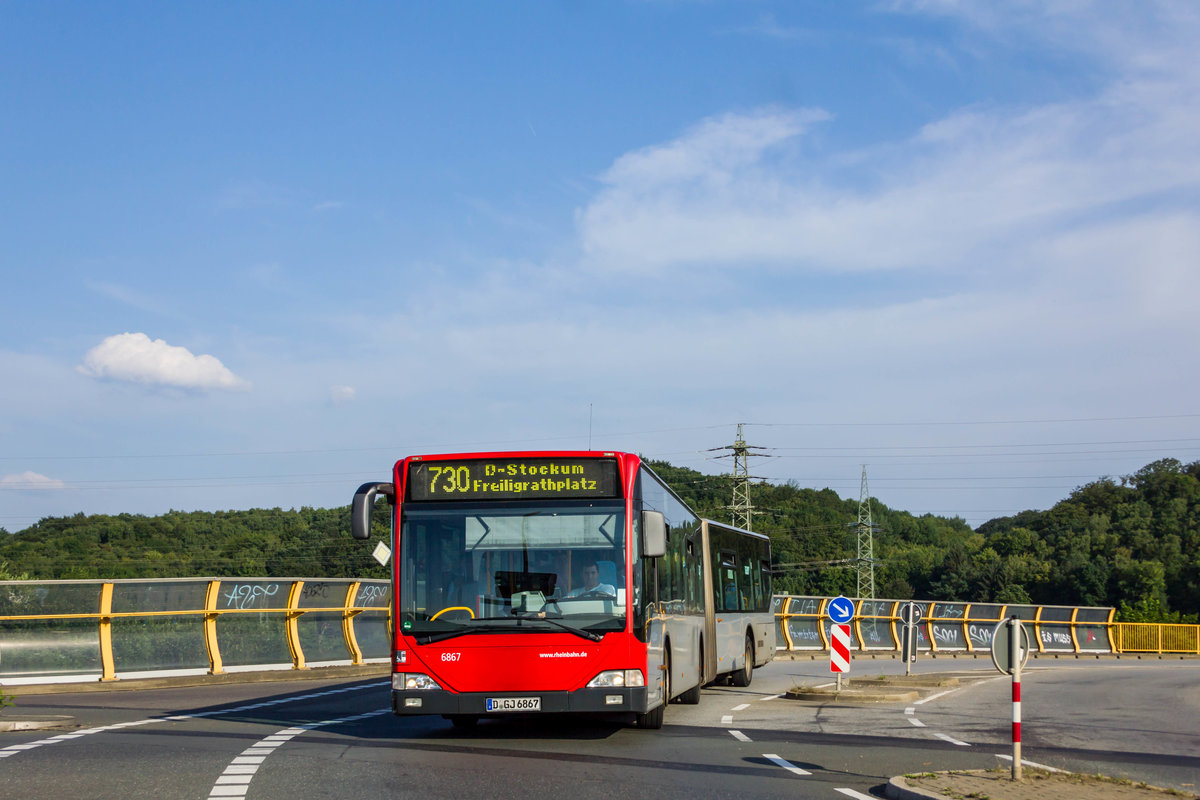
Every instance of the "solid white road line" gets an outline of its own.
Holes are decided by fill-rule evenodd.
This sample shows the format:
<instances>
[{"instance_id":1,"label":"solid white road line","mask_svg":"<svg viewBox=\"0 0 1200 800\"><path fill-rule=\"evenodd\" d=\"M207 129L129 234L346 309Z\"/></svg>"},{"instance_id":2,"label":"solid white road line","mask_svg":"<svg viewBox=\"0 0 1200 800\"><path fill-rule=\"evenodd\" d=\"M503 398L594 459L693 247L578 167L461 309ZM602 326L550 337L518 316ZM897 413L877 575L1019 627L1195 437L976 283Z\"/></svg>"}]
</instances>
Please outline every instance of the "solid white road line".
<instances>
[{"instance_id":1,"label":"solid white road line","mask_svg":"<svg viewBox=\"0 0 1200 800\"><path fill-rule=\"evenodd\" d=\"M1056 773L1063 773L1070 774L1068 771L1040 764L1023 759L1022 759L1021 763L1034 768ZM1013 760L1011 755L995 754L997 758L1011 762Z\"/></svg>"},{"instance_id":2,"label":"solid white road line","mask_svg":"<svg viewBox=\"0 0 1200 800\"><path fill-rule=\"evenodd\" d=\"M194 718L213 717L243 712L247 710L301 701L342 693L390 685L390 682L378 682L370 684L339 688L252 704L218 710L150 718L79 730L69 734L62 734L28 743L6 747L0 750L0 758L6 758L22 752L46 745L56 744L94 734L154 723L187 721Z\"/></svg>"},{"instance_id":3,"label":"solid white road line","mask_svg":"<svg viewBox=\"0 0 1200 800\"><path fill-rule=\"evenodd\" d=\"M794 765L775 754L763 754L763 757L795 774L802 776L808 776L812 773Z\"/></svg>"},{"instance_id":4,"label":"solid white road line","mask_svg":"<svg viewBox=\"0 0 1200 800\"><path fill-rule=\"evenodd\" d=\"M958 740L943 733L934 733L933 735L937 738L941 739L955 745L969 747L969 743Z\"/></svg>"},{"instance_id":5,"label":"solid white road line","mask_svg":"<svg viewBox=\"0 0 1200 800\"><path fill-rule=\"evenodd\" d=\"M934 694L914 702L914 705L921 705L944 696L958 690L958 688L954 688Z\"/></svg>"}]
</instances>

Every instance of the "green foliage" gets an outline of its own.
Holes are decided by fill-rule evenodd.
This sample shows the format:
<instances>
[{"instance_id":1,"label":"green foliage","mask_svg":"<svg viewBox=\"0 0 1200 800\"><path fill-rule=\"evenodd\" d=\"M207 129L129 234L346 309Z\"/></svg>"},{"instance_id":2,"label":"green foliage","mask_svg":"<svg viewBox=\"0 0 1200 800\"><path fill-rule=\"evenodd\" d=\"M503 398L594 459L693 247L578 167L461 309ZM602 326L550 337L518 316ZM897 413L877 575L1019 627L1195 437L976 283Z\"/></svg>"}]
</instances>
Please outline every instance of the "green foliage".
<instances>
[{"instance_id":1,"label":"green foliage","mask_svg":"<svg viewBox=\"0 0 1200 800\"><path fill-rule=\"evenodd\" d=\"M1120 480L1104 478L1075 490L1070 496L1045 512L1026 511L1015 516L991 520L979 528L989 546L1002 558L993 568L1011 570L1000 583L1024 589L1031 602L1051 604L1116 606L1123 621L1167 622L1195 618L1200 605L1200 462L1184 465L1174 459L1161 459ZM984 600L985 588L978 585L975 599ZM1028 562L1022 567L1009 562L1023 559Z\"/></svg>"},{"instance_id":2,"label":"green foliage","mask_svg":"<svg viewBox=\"0 0 1200 800\"><path fill-rule=\"evenodd\" d=\"M12 572L7 561L0 561L0 580L28 580L29 576L25 573L16 573ZM2 529L0 529L0 535L4 535Z\"/></svg>"},{"instance_id":3,"label":"green foliage","mask_svg":"<svg viewBox=\"0 0 1200 800\"><path fill-rule=\"evenodd\" d=\"M1050 509L994 519L973 530L962 520L896 511L873 500L877 596L897 599L920 598L1022 604L1116 606L1131 619L1152 616L1158 621L1192 618L1200 608L1200 466L1163 458L1122 479L1105 478L1079 488ZM0 579L183 577L388 577L370 556L371 544L350 539L348 508L324 509L172 512L156 517L124 514L46 518L22 532L0 535ZM755 529L771 537L775 564L781 564L774 585L780 593L823 595L856 593L854 569L826 563L854 558L858 502L831 491L760 482L751 485ZM733 488L732 477L707 475L658 460L649 464L701 516L729 522ZM371 521L374 538L387 539L390 509L380 502Z\"/></svg>"},{"instance_id":4,"label":"green foliage","mask_svg":"<svg viewBox=\"0 0 1200 800\"><path fill-rule=\"evenodd\" d=\"M1140 623L1173 624L1196 624L1200 619L1200 614L1184 614L1178 611L1168 612L1163 609L1158 599L1154 597L1146 597L1131 605L1122 601L1117 610L1116 618L1117 622Z\"/></svg>"},{"instance_id":5,"label":"green foliage","mask_svg":"<svg viewBox=\"0 0 1200 800\"><path fill-rule=\"evenodd\" d=\"M52 579L198 577L338 577L387 578L387 572L370 557L370 547L349 537L349 507L328 510L307 508L297 510L265 509L213 512L171 512L155 517L126 514L44 518L31 527L0 540L0 559L13 566L4 568L9 573L22 570L14 579Z\"/></svg>"}]
</instances>

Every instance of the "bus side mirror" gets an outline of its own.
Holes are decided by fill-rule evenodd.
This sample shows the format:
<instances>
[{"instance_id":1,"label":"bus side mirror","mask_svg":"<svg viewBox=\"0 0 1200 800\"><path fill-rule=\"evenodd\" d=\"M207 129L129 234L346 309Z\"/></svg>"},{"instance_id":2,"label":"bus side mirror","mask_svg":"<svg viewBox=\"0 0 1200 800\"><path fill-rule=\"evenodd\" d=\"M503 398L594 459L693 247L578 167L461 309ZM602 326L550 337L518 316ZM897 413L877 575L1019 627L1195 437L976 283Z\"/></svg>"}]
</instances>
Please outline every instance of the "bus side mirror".
<instances>
[{"instance_id":1,"label":"bus side mirror","mask_svg":"<svg viewBox=\"0 0 1200 800\"><path fill-rule=\"evenodd\" d=\"M641 555L646 558L658 558L666 554L666 525L665 518L662 512L646 510L642 512L642 550Z\"/></svg>"},{"instance_id":2,"label":"bus side mirror","mask_svg":"<svg viewBox=\"0 0 1200 800\"><path fill-rule=\"evenodd\" d=\"M390 502L394 502L395 488L392 483L372 482L361 485L356 492L353 498L351 513L351 534L356 539L368 539L370 535L370 523L373 507L378 493L382 493L388 497Z\"/></svg>"}]
</instances>

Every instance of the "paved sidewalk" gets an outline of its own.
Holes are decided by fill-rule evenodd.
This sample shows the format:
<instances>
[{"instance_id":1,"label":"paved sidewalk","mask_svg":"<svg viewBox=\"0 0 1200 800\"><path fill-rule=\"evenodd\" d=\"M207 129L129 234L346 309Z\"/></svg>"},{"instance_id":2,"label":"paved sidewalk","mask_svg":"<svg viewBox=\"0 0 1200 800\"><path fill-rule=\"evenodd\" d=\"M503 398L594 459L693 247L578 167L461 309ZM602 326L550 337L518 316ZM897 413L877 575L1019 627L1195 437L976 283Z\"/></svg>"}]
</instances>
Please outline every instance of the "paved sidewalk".
<instances>
[{"instance_id":1,"label":"paved sidewalk","mask_svg":"<svg viewBox=\"0 0 1200 800\"><path fill-rule=\"evenodd\" d=\"M1169 798L1200 799L1200 795L1099 776L1045 770L1025 766L1021 782L1011 781L1011 766L985 771L939 772L892 778L886 792L894 800L961 800L968 799L1007 800L1165 800ZM908 702L914 698L996 677L992 671L969 671L892 675L848 680L840 693L826 681L820 687L798 686L786 693L787 698L803 701L826 702L832 700L863 703Z\"/></svg>"},{"instance_id":2,"label":"paved sidewalk","mask_svg":"<svg viewBox=\"0 0 1200 800\"><path fill-rule=\"evenodd\" d=\"M887 795L894 800L921 800L953 798L987 798L991 800L1166 800L1170 798L1195 798L1199 796L1120 780L1062 772L1047 772L1026 767L1021 782L1012 782L1010 767L996 770L949 773L925 773L915 776L893 778L887 788Z\"/></svg>"}]
</instances>

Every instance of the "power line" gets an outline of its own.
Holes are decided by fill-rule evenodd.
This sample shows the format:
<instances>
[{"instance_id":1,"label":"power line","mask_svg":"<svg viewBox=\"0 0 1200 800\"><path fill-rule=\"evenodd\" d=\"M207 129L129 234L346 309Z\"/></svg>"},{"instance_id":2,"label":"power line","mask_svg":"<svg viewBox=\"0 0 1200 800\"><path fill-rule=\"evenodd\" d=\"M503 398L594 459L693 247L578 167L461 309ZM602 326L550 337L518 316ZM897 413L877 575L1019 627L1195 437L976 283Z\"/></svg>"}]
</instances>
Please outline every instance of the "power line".
<instances>
[{"instance_id":1,"label":"power line","mask_svg":"<svg viewBox=\"0 0 1200 800\"><path fill-rule=\"evenodd\" d=\"M558 442L575 440L577 433L537 439L524 438L517 440L493 440L483 444L479 442L417 444L351 448L330 448L195 452L135 454L34 455L0 456L0 461L49 460L200 458L382 452L409 453L420 451L448 451L452 449L475 450L486 446ZM752 426L787 428L834 428L857 427L884 428L984 426L991 425L1067 424L1098 422L1125 422L1175 420L1200 418L1200 413L1171 415L1145 415L1141 416L959 421L845 422L755 422L737 424ZM726 427L727 423L709 425L663 428L638 431L601 432L596 434L596 438L608 438L712 430Z\"/></svg>"},{"instance_id":2,"label":"power line","mask_svg":"<svg viewBox=\"0 0 1200 800\"><path fill-rule=\"evenodd\" d=\"M926 445L882 446L872 445L864 448L807 446L803 447L777 447L761 448L775 451L855 451L863 449L878 451L911 450L954 450L980 448L1064 447L1141 444L1172 444L1200 442L1200 438L1173 438L1171 439L1153 439L1077 442L1055 442L1014 444L990 443L963 445Z\"/></svg>"},{"instance_id":3,"label":"power line","mask_svg":"<svg viewBox=\"0 0 1200 800\"><path fill-rule=\"evenodd\" d=\"M762 427L931 427L956 426L989 425L1057 424L1074 423L1168 420L1200 418L1200 413L1172 415L1151 415L1120 417L1059 418L1024 420L937 421L893 422L865 422L843 423L819 422L789 423L744 423Z\"/></svg>"}]
</instances>

